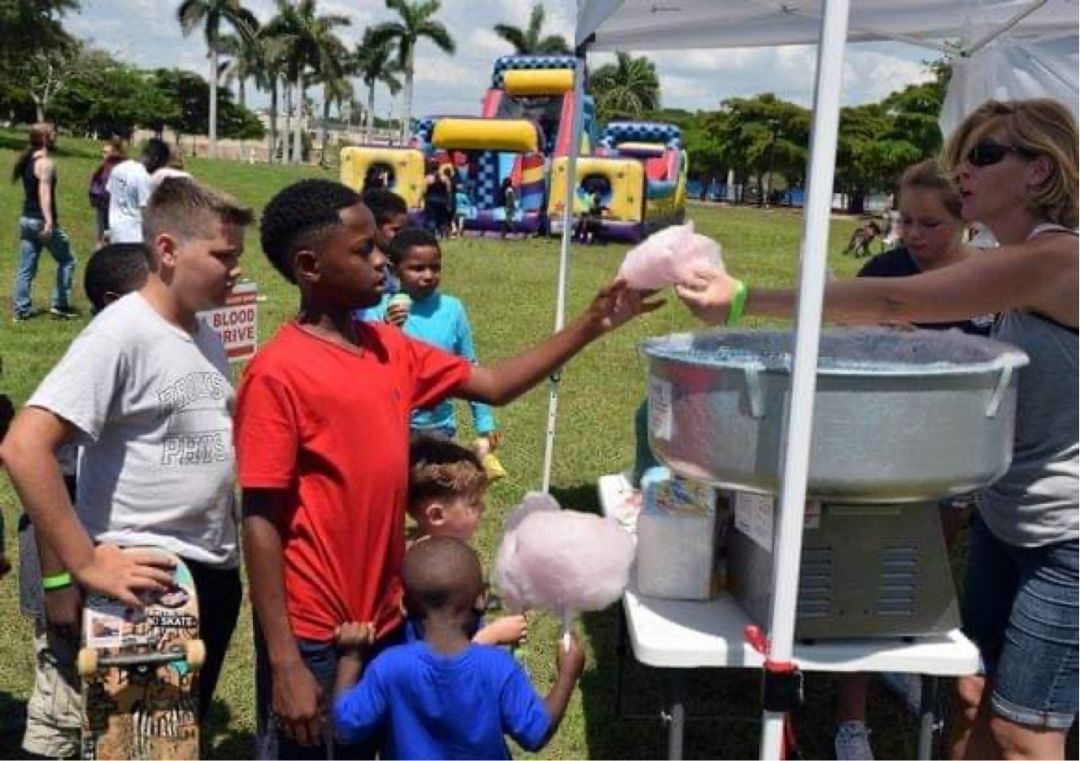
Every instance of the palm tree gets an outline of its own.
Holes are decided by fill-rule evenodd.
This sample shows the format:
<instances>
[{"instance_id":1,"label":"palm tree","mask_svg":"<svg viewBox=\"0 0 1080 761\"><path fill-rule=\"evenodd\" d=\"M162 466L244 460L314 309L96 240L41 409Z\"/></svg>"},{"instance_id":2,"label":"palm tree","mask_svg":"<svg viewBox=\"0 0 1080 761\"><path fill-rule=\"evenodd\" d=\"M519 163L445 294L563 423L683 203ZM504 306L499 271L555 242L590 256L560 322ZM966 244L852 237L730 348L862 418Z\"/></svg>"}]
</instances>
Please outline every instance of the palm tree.
<instances>
[{"instance_id":1,"label":"palm tree","mask_svg":"<svg viewBox=\"0 0 1080 761\"><path fill-rule=\"evenodd\" d=\"M372 42L373 29L369 28L365 31L362 41L356 46L355 57L357 65L357 74L368 89L367 107L364 124L364 140L369 142L374 124L375 88L380 83L384 84L394 97L401 89L401 84L396 77L400 70L391 59L392 44L388 39L379 44Z\"/></svg>"},{"instance_id":2,"label":"palm tree","mask_svg":"<svg viewBox=\"0 0 1080 761\"><path fill-rule=\"evenodd\" d=\"M496 24L494 30L498 36L513 46L517 55L546 54L551 55L558 54L570 54L571 50L565 38L560 35L551 35L540 37L545 17L545 11L543 5L538 3L532 9L528 25L525 29L506 24Z\"/></svg>"},{"instance_id":3,"label":"palm tree","mask_svg":"<svg viewBox=\"0 0 1080 761\"><path fill-rule=\"evenodd\" d=\"M242 37L249 38L253 36L258 26L257 20L253 14L241 5L241 0L182 0L177 10L177 18L186 37L200 25L204 30L210 64L209 91L209 149L211 158L217 158L217 90L219 71L220 34L222 22L229 23Z\"/></svg>"},{"instance_id":4,"label":"palm tree","mask_svg":"<svg viewBox=\"0 0 1080 761\"><path fill-rule=\"evenodd\" d=\"M276 0L278 13L266 24L267 34L280 41L287 79L291 82L299 105L293 143L292 160L299 163L302 153L303 111L309 72L316 77L341 77L341 61L346 49L334 32L335 28L351 25L350 18L339 14L316 15L316 0L299 0L295 4L284 0Z\"/></svg>"},{"instance_id":5,"label":"palm tree","mask_svg":"<svg viewBox=\"0 0 1080 761\"><path fill-rule=\"evenodd\" d=\"M453 54L457 48L445 26L433 18L441 8L441 0L385 0L386 7L398 13L401 20L385 22L374 27L370 41L377 46L392 41L396 47L398 64L405 76L405 88L404 93L405 105L402 117L402 134L403 138L410 126L412 111L413 87L415 68L415 48L420 38L427 38L446 53Z\"/></svg>"},{"instance_id":6,"label":"palm tree","mask_svg":"<svg viewBox=\"0 0 1080 761\"><path fill-rule=\"evenodd\" d=\"M229 59L220 67L226 85L237 82L238 103L242 107L246 107L246 83L248 79L253 79L257 89L267 89L267 73L266 50L263 38L257 33L247 39L237 35L224 35L219 38L219 54Z\"/></svg>"},{"instance_id":7,"label":"palm tree","mask_svg":"<svg viewBox=\"0 0 1080 761\"><path fill-rule=\"evenodd\" d=\"M591 89L596 102L599 119L603 121L619 118L638 118L647 113L658 110L660 106L660 86L654 63L645 56L635 57L619 50L616 62L603 65L593 72L591 78Z\"/></svg>"},{"instance_id":8,"label":"palm tree","mask_svg":"<svg viewBox=\"0 0 1080 761\"><path fill-rule=\"evenodd\" d=\"M332 105L337 104L340 118L342 105L352 101L354 94L354 89L349 79L358 73L357 60L342 48L339 59L340 63L340 69L336 76L331 72L320 77L323 88L323 113L321 135L321 156L320 163L324 165L328 164L326 153L328 142L328 122Z\"/></svg>"}]
</instances>

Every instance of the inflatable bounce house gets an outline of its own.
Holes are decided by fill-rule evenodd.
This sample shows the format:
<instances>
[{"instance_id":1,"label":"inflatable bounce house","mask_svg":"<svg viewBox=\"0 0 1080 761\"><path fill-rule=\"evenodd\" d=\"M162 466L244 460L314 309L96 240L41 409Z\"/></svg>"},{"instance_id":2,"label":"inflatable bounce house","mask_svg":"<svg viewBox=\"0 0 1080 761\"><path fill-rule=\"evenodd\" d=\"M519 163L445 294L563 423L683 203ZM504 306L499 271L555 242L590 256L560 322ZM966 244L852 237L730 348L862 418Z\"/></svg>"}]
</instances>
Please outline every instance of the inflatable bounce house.
<instances>
[{"instance_id":1,"label":"inflatable bounce house","mask_svg":"<svg viewBox=\"0 0 1080 761\"><path fill-rule=\"evenodd\" d=\"M636 242L659 228L682 222L685 213L687 160L679 128L669 124L645 122L613 122L606 127L600 139L596 155L579 157L576 165L575 215L587 214L594 206L594 197L598 196L600 208L598 227L601 238ZM549 212L552 232L560 232L565 195L567 160L563 157L553 162Z\"/></svg>"},{"instance_id":2,"label":"inflatable bounce house","mask_svg":"<svg viewBox=\"0 0 1080 761\"><path fill-rule=\"evenodd\" d=\"M481 234L488 232L527 234L560 232L574 117L573 76L575 60L572 56L504 56L496 59L480 117L432 116L417 121L409 147L361 146L342 149L341 181L358 190L377 185L389 188L405 198L412 222L423 223L425 175L435 164L440 172L453 171L458 192L456 207L466 233ZM609 125L598 142L593 98L584 98L574 213L588 213L598 189L604 206L600 237L637 241L650 231L682 219L685 200L686 158L678 128L666 124L616 123Z\"/></svg>"},{"instance_id":3,"label":"inflatable bounce house","mask_svg":"<svg viewBox=\"0 0 1080 761\"><path fill-rule=\"evenodd\" d=\"M360 192L367 188L374 186L389 188L405 200L411 217L422 214L425 183L425 157L421 150L379 146L355 146L344 148L341 152L340 180L344 184Z\"/></svg>"},{"instance_id":4,"label":"inflatable bounce house","mask_svg":"<svg viewBox=\"0 0 1080 761\"><path fill-rule=\"evenodd\" d=\"M450 152L457 172L457 183L468 203L457 207L466 231L536 233L546 231L550 164L552 159L569 153L574 114L573 87L574 58L567 56L505 56L495 60L490 87L484 97L480 119L437 119L431 147ZM580 149L587 154L595 142L595 124L593 104L590 97L583 106L584 124ZM512 210L506 203L507 184L513 189L514 204Z\"/></svg>"}]
</instances>

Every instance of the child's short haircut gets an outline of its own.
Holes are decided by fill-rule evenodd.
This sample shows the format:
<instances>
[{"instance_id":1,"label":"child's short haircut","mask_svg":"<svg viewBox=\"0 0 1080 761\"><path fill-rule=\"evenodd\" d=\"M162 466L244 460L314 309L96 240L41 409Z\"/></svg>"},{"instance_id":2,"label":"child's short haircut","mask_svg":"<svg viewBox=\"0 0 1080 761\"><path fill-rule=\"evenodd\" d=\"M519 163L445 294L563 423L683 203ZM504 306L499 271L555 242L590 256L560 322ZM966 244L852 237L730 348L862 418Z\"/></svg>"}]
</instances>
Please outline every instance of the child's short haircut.
<instances>
[{"instance_id":1,"label":"child's short haircut","mask_svg":"<svg viewBox=\"0 0 1080 761\"><path fill-rule=\"evenodd\" d=\"M434 498L451 498L475 492L486 487L488 480L480 460L473 451L452 441L432 436L421 435L415 438L410 448L410 464L408 503L410 514L425 501Z\"/></svg>"},{"instance_id":2,"label":"child's short haircut","mask_svg":"<svg viewBox=\"0 0 1080 761\"><path fill-rule=\"evenodd\" d=\"M143 240L151 244L162 233L166 232L182 240L207 238L210 233L207 227L208 216L224 223L245 226L253 222L254 216L252 211L229 196L202 185L189 178L171 177L164 180L151 195L142 213Z\"/></svg>"},{"instance_id":3,"label":"child's short haircut","mask_svg":"<svg viewBox=\"0 0 1080 761\"><path fill-rule=\"evenodd\" d=\"M421 620L433 612L459 613L474 610L478 596L484 591L481 565L476 552L460 539L449 537L429 537L416 543L406 552L402 567L402 581L408 614Z\"/></svg>"},{"instance_id":4,"label":"child's short haircut","mask_svg":"<svg viewBox=\"0 0 1080 761\"><path fill-rule=\"evenodd\" d=\"M362 201L370 210L374 217L376 225L382 225L392 221L395 216L407 214L407 207L403 198L396 193L386 188L371 188L363 191Z\"/></svg>"},{"instance_id":5,"label":"child's short haircut","mask_svg":"<svg viewBox=\"0 0 1080 761\"><path fill-rule=\"evenodd\" d=\"M397 234L389 244L388 256L392 264L397 265L401 262L412 248L419 247L433 247L441 252L438 240L432 233L421 228L409 227Z\"/></svg>"},{"instance_id":6,"label":"child's short haircut","mask_svg":"<svg viewBox=\"0 0 1080 761\"><path fill-rule=\"evenodd\" d=\"M339 212L361 202L361 196L343 184L323 179L300 180L282 189L269 202L263 211L260 229L261 245L270 262L286 279L295 284L296 280L292 262L292 254L300 248L313 245L318 236L343 225Z\"/></svg>"},{"instance_id":7,"label":"child's short haircut","mask_svg":"<svg viewBox=\"0 0 1080 761\"><path fill-rule=\"evenodd\" d=\"M106 295L111 293L121 296L138 289L145 283L150 271L150 252L143 243L114 243L102 247L92 254L86 266L84 278L84 289L95 313L99 312L107 306Z\"/></svg>"}]
</instances>

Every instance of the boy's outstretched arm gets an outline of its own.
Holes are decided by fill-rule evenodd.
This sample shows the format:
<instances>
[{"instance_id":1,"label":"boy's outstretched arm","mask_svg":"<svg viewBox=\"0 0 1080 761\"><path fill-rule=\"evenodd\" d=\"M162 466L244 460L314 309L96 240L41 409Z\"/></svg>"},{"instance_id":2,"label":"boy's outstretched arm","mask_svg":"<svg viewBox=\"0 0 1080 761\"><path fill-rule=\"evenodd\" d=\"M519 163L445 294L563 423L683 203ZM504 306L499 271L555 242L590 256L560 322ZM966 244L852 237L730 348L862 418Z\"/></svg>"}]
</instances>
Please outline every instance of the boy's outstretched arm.
<instances>
[{"instance_id":1,"label":"boy's outstretched arm","mask_svg":"<svg viewBox=\"0 0 1080 761\"><path fill-rule=\"evenodd\" d=\"M510 402L534 386L590 343L606 333L617 328L639 314L650 312L662 306L663 301L646 301L647 294L630 289L623 280L618 279L601 289L588 309L568 326L539 344L514 357L503 360L491 366L477 366L473 368L469 378L458 390L457 395L467 399L501 405Z\"/></svg>"},{"instance_id":2,"label":"boy's outstretched arm","mask_svg":"<svg viewBox=\"0 0 1080 761\"><path fill-rule=\"evenodd\" d=\"M8 469L13 484L41 542L54 552L61 563L83 587L110 595L133 607L142 607L138 592L164 590L172 581L171 563L148 551L134 550L124 551L113 545L95 545L78 519L65 486L55 452L58 447L73 436L73 426L44 408L28 407L16 417L0 449L0 458Z\"/></svg>"},{"instance_id":3,"label":"boy's outstretched arm","mask_svg":"<svg viewBox=\"0 0 1080 761\"><path fill-rule=\"evenodd\" d=\"M282 491L267 489L243 489L243 548L253 607L266 644L267 656L270 662L272 687L271 710L278 718L286 734L299 744L312 745L321 742L323 736L324 700L321 687L301 657L298 645L289 626L286 608L283 568L284 564L281 537L273 518L281 514Z\"/></svg>"}]
</instances>

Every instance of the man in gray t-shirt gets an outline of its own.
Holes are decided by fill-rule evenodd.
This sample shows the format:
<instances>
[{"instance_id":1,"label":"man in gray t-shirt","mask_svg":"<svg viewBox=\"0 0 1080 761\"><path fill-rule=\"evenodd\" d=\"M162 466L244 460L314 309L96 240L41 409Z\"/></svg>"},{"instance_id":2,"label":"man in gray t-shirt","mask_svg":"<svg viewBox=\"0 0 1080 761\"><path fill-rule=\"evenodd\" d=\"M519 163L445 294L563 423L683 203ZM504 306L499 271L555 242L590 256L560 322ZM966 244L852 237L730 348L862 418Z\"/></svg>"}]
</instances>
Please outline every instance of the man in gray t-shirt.
<instances>
[{"instance_id":1,"label":"man in gray t-shirt","mask_svg":"<svg viewBox=\"0 0 1080 761\"><path fill-rule=\"evenodd\" d=\"M46 614L49 631L70 641L77 630L82 588L109 594L137 607L139 591L164 589L171 579L170 569L148 552L120 551L121 546L151 545L168 549L186 560L196 584L202 616L200 636L207 644L207 659L201 675L200 709L206 711L238 613L241 596L237 551L231 416L233 395L223 346L211 329L197 318L197 312L223 304L238 276L244 226L251 222L251 211L189 180L169 179L154 193L143 214L151 255L151 273L144 287L114 303L83 331L16 418L0 452L37 534L46 589ZM54 451L68 441L82 445L76 502L70 503Z\"/></svg>"}]
</instances>

